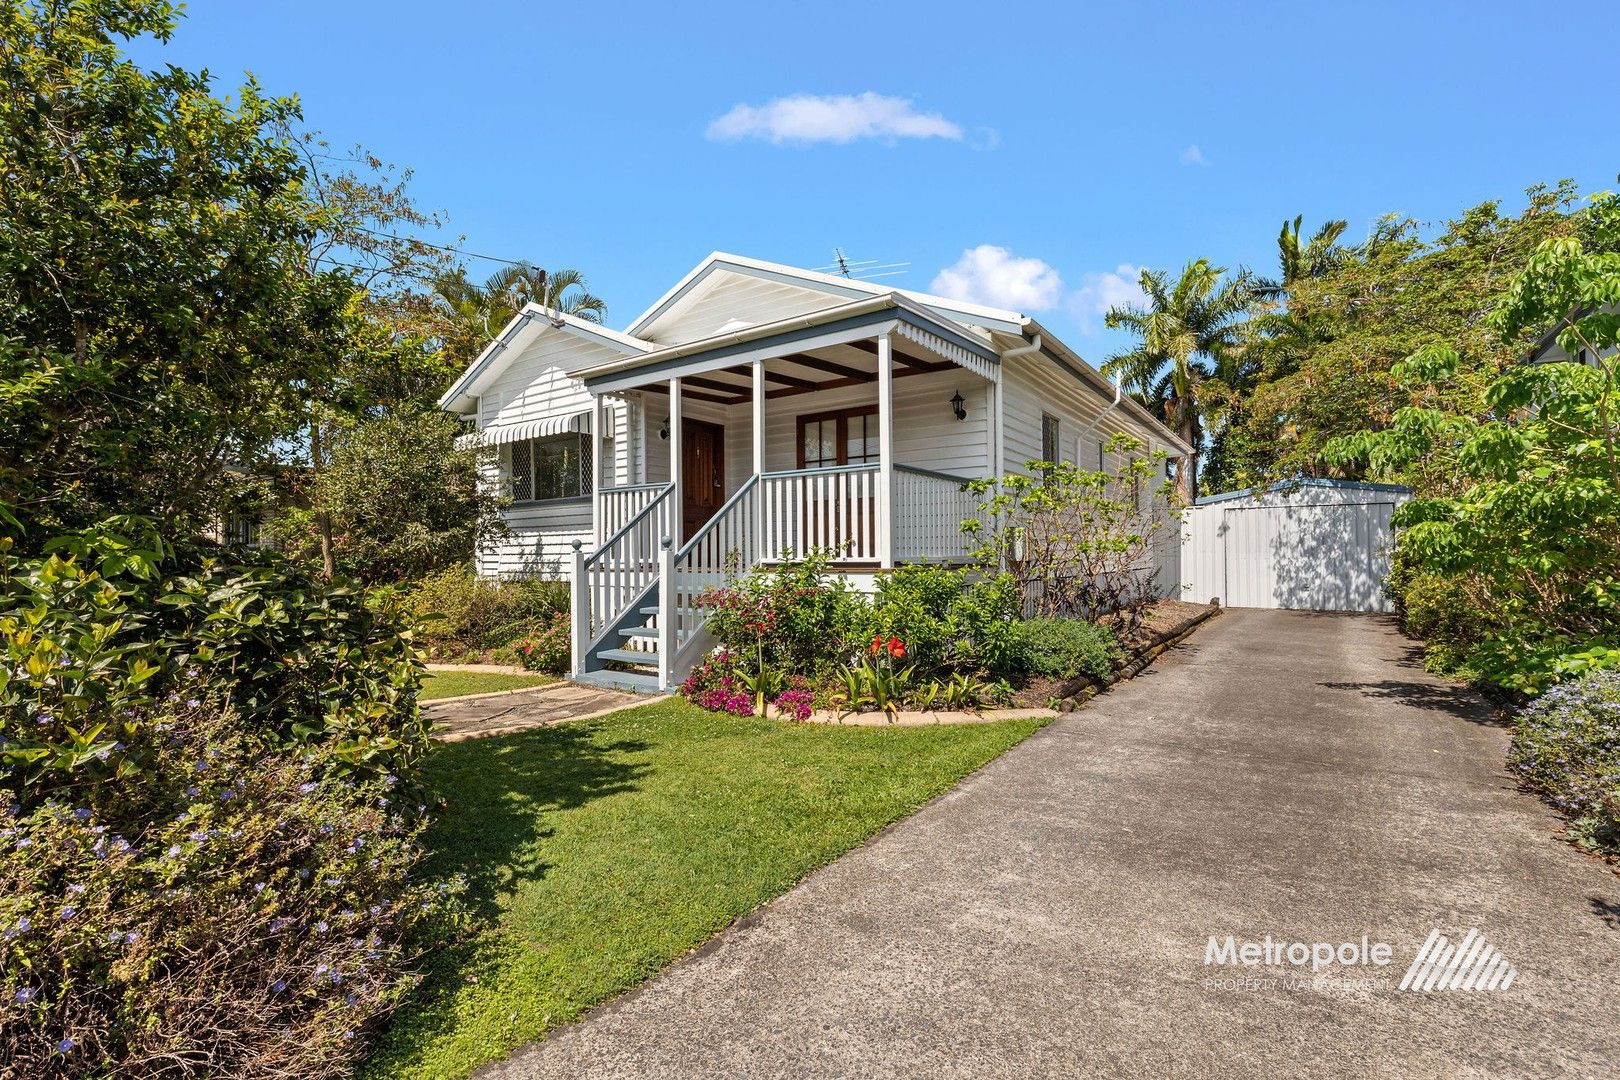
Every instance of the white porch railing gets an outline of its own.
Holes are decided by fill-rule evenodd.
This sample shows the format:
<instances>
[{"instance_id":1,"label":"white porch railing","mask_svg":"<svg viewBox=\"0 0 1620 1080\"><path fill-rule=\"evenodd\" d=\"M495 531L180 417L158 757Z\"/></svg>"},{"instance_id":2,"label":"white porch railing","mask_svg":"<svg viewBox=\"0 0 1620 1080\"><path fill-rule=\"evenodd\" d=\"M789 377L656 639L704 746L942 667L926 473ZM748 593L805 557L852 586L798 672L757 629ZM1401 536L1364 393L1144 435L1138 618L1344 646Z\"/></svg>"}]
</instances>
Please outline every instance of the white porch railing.
<instances>
[{"instance_id":1,"label":"white porch railing","mask_svg":"<svg viewBox=\"0 0 1620 1080\"><path fill-rule=\"evenodd\" d=\"M682 664L682 654L704 626L707 616L697 601L708 590L722 586L734 575L753 567L759 560L761 476L750 476L725 504L678 552L664 549L659 558L664 568L660 591L659 638L660 679L666 687L674 683L673 674L691 665Z\"/></svg>"},{"instance_id":2,"label":"white porch railing","mask_svg":"<svg viewBox=\"0 0 1620 1080\"><path fill-rule=\"evenodd\" d=\"M781 558L800 559L815 549L832 550L838 560L874 562L878 559L878 533L884 517L878 505L878 467L874 465L853 466L763 474L760 487L761 555L768 560Z\"/></svg>"},{"instance_id":3,"label":"white porch railing","mask_svg":"<svg viewBox=\"0 0 1620 1080\"><path fill-rule=\"evenodd\" d=\"M574 634L575 671L581 670L583 657L647 590L657 580L659 540L670 533L673 509L672 485L660 485L638 513L613 533L596 551L585 557L577 557L574 584Z\"/></svg>"},{"instance_id":4,"label":"white porch railing","mask_svg":"<svg viewBox=\"0 0 1620 1080\"><path fill-rule=\"evenodd\" d=\"M600 508L601 536L612 537L637 516L654 500L670 487L659 482L602 489L597 495Z\"/></svg>"},{"instance_id":5,"label":"white porch railing","mask_svg":"<svg viewBox=\"0 0 1620 1080\"><path fill-rule=\"evenodd\" d=\"M937 561L960 561L968 557L973 547L971 539L961 531L961 522L978 516L980 497L966 489L967 479L911 466L895 465L893 477L895 508L893 527L893 550L896 561L932 560Z\"/></svg>"}]
</instances>

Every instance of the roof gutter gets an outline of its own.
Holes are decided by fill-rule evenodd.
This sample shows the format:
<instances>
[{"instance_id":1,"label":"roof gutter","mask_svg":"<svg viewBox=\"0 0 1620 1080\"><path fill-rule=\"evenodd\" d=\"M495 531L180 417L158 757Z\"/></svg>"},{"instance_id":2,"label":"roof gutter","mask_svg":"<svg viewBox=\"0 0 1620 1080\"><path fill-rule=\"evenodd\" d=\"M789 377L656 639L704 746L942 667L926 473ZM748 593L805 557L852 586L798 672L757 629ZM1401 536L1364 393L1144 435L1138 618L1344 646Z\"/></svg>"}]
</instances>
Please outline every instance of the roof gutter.
<instances>
[{"instance_id":1,"label":"roof gutter","mask_svg":"<svg viewBox=\"0 0 1620 1080\"><path fill-rule=\"evenodd\" d=\"M1043 340L1041 332L1035 332L1031 343L1010 349L1001 354L1003 361L1029 355L1039 354L1042 350Z\"/></svg>"}]
</instances>

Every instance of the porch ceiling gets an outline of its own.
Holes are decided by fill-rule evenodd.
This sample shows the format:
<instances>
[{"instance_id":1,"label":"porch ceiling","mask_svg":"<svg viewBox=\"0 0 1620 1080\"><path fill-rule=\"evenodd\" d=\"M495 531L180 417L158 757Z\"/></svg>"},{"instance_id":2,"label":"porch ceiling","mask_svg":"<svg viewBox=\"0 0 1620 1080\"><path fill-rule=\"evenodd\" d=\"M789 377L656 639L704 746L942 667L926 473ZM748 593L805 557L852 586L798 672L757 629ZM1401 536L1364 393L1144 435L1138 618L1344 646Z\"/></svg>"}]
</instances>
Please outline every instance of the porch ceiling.
<instances>
[{"instance_id":1,"label":"porch ceiling","mask_svg":"<svg viewBox=\"0 0 1620 1080\"><path fill-rule=\"evenodd\" d=\"M871 341L859 341L802 353L792 353L764 361L767 400L877 382L877 345ZM729 405L747 404L752 398L750 365L736 365L695 376L682 376L683 396ZM897 340L892 343L895 378L946 370L956 367L952 362L915 355L922 350L904 346ZM668 381L663 379L640 386L642 392L668 393Z\"/></svg>"},{"instance_id":2,"label":"porch ceiling","mask_svg":"<svg viewBox=\"0 0 1620 1080\"><path fill-rule=\"evenodd\" d=\"M877 335L889 333L895 377L961 368L990 379L1000 358L993 346L960 327L950 326L892 295L774 324L748 328L729 334L652 353L629 363L618 363L576 373L594 393L637 389L648 392L667 392L670 378L681 377L684 396L729 405L748 403L752 396L752 361L763 360L768 400L877 381Z\"/></svg>"}]
</instances>

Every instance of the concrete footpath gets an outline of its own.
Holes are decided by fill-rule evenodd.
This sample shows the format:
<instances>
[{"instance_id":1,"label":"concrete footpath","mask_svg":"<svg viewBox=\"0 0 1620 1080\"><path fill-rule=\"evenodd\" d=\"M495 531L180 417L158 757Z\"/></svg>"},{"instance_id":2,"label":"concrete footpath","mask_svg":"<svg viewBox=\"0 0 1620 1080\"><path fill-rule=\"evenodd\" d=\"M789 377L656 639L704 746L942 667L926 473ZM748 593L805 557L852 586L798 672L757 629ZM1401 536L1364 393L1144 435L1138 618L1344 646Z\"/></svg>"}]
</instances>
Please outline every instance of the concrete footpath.
<instances>
[{"instance_id":1,"label":"concrete footpath","mask_svg":"<svg viewBox=\"0 0 1620 1080\"><path fill-rule=\"evenodd\" d=\"M922 811L820 872L643 987L479 1074L486 1077L1504 1076L1617 1076L1620 1066L1620 877L1554 838L1556 817L1513 785L1502 766L1508 735L1476 697L1423 673L1416 651L1387 618L1236 610L1221 615L1139 677L1043 730ZM1432 929L1460 938L1473 927L1517 969L1507 991L1406 993L1396 987ZM1209 937L1255 943L1268 936L1288 942L1388 943L1390 964L1335 967L1314 980L1308 969L1205 965Z\"/></svg>"}]
</instances>

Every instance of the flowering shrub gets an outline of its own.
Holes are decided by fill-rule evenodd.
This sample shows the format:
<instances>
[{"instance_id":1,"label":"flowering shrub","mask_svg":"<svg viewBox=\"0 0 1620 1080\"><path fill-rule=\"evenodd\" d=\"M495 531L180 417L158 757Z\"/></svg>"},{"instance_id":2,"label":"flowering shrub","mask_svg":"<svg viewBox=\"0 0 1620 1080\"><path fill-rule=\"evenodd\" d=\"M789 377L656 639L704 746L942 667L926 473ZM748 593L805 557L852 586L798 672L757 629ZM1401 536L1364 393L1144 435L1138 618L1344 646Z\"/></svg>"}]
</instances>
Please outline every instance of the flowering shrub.
<instances>
[{"instance_id":1,"label":"flowering shrub","mask_svg":"<svg viewBox=\"0 0 1620 1080\"><path fill-rule=\"evenodd\" d=\"M737 673L738 659L734 652L722 647L710 652L681 685L681 694L698 706L713 711L751 717L755 712L755 701Z\"/></svg>"},{"instance_id":2,"label":"flowering shrub","mask_svg":"<svg viewBox=\"0 0 1620 1080\"><path fill-rule=\"evenodd\" d=\"M929 672L989 670L998 673L1017 673L1023 666L1021 643L1012 630L1020 612L1016 581L1004 574L976 577L961 569L931 564L912 564L879 577L874 613L878 630L906 641L920 670Z\"/></svg>"},{"instance_id":3,"label":"flowering shrub","mask_svg":"<svg viewBox=\"0 0 1620 1080\"><path fill-rule=\"evenodd\" d=\"M775 704L780 714L801 722L808 720L813 709L815 696L813 692L807 689L792 689L784 692L777 697Z\"/></svg>"},{"instance_id":4,"label":"flowering shrub","mask_svg":"<svg viewBox=\"0 0 1620 1080\"><path fill-rule=\"evenodd\" d=\"M1620 854L1620 671L1600 670L1568 683L1555 685L1518 715L1509 761L1526 784L1536 788L1572 820L1571 835L1584 846Z\"/></svg>"},{"instance_id":5,"label":"flowering shrub","mask_svg":"<svg viewBox=\"0 0 1620 1080\"><path fill-rule=\"evenodd\" d=\"M709 612L709 626L718 641L753 670L816 676L848 661L871 632L871 609L865 598L841 579L827 573L829 555L818 551L800 562L785 562L771 568L757 567L726 587L711 590L698 600Z\"/></svg>"},{"instance_id":6,"label":"flowering shrub","mask_svg":"<svg viewBox=\"0 0 1620 1080\"><path fill-rule=\"evenodd\" d=\"M517 643L517 651L524 667L528 669L558 675L566 673L571 665L571 617L566 613L555 613L540 630Z\"/></svg>"},{"instance_id":7,"label":"flowering shrub","mask_svg":"<svg viewBox=\"0 0 1620 1080\"><path fill-rule=\"evenodd\" d=\"M242 729L233 716L201 702L155 712L132 725L126 751L144 764L138 782L85 785L67 796L0 811L0 1057L16 1075L163 1073L260 1077L347 1075L366 1045L368 1033L412 984L406 973L413 936L450 929L455 889L414 883L408 874L419 858L417 831L397 804L399 783L390 778L324 777L315 754L278 752Z\"/></svg>"}]
</instances>

